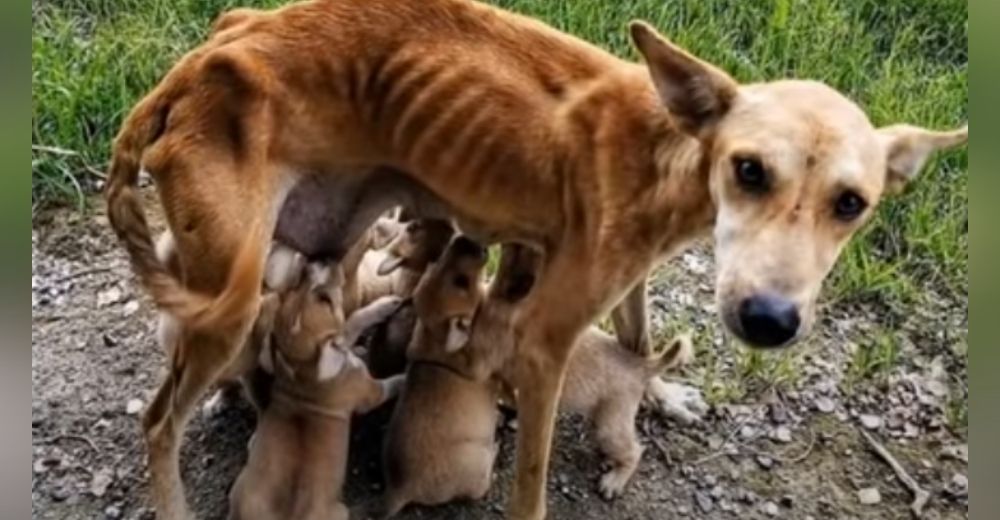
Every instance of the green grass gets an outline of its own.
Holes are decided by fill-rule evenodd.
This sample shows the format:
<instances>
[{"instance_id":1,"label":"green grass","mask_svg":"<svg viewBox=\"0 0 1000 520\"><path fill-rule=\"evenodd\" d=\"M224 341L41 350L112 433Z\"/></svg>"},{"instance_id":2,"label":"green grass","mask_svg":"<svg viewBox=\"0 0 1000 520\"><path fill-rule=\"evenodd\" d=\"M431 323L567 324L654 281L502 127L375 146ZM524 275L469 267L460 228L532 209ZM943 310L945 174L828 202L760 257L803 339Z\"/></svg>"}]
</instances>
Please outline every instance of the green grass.
<instances>
[{"instance_id":1,"label":"green grass","mask_svg":"<svg viewBox=\"0 0 1000 520\"><path fill-rule=\"evenodd\" d=\"M844 390L850 393L856 385L864 381L882 382L888 377L890 370L896 366L899 360L901 350L898 338L891 332L887 330L878 330L869 340L856 346L844 376L843 381Z\"/></svg>"},{"instance_id":2,"label":"green grass","mask_svg":"<svg viewBox=\"0 0 1000 520\"><path fill-rule=\"evenodd\" d=\"M967 7L965 0L619 0L613 1L497 0L496 4L539 18L626 57L636 57L626 37L626 22L643 17L693 52L724 67L743 82L791 76L820 79L847 93L863 105L877 124L905 121L936 127L955 126L967 119L968 88ZM186 0L40 0L33 3L32 90L32 198L35 205L82 203L108 159L109 143L129 107L152 86L178 56L197 43L219 11L234 5L277 5L278 1ZM924 176L901 198L887 201L873 224L847 248L831 281L828 293L834 300L863 298L910 304L928 284L960 296L967 292L967 153L962 151L932 162Z\"/></svg>"}]
</instances>

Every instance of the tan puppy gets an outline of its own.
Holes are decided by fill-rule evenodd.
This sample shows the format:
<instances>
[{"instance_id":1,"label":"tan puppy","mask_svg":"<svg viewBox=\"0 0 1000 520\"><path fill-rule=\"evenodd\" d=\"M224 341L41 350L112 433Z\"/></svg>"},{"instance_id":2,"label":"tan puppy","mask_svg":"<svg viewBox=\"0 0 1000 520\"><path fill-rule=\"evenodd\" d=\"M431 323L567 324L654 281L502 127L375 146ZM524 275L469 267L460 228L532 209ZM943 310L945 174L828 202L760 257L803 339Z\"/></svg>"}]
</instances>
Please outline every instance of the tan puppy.
<instances>
[{"instance_id":1,"label":"tan puppy","mask_svg":"<svg viewBox=\"0 0 1000 520\"><path fill-rule=\"evenodd\" d=\"M370 250L365 253L360 264L358 274L359 305L363 306L380 297L390 295L409 297L419 281L428 264L436 260L447 245L453 233L451 225L447 221L430 219L419 219L400 225L401 229L386 247Z\"/></svg>"},{"instance_id":2,"label":"tan puppy","mask_svg":"<svg viewBox=\"0 0 1000 520\"><path fill-rule=\"evenodd\" d=\"M370 411L397 393L403 378L377 381L370 376L363 364L349 349L364 329L392 312L399 300L391 298L380 300L344 319L341 269L310 265L310 273L299 287L282 296L280 305L265 306L259 321L274 325L260 357L261 365L274 376L269 403L262 413L252 440L247 464L235 483L230 496L230 517L234 520L283 520L292 518L306 520L347 520L349 513L339 497L346 470L351 415Z\"/></svg>"},{"instance_id":3,"label":"tan puppy","mask_svg":"<svg viewBox=\"0 0 1000 520\"><path fill-rule=\"evenodd\" d=\"M182 434L195 405L240 353L258 310L266 253L276 230L323 228L309 257L338 260L384 210L410 200L450 213L463 231L484 241L528 244L544 252L545 271L515 316L515 377L520 403L516 477L508 515L519 520L537 520L545 516L545 486L556 408L571 351L580 333L629 294L636 294L650 268L697 237L713 232L716 249L718 310L724 325L747 344L773 348L794 344L812 329L820 286L849 238L870 219L882 195L896 192L917 175L933 152L967 142L967 128L942 133L907 125L876 128L857 105L821 82L787 80L741 85L722 70L685 52L644 23L631 24L631 38L646 64L632 63L531 19L468 0L345 0L298 2L272 11L224 15L207 41L180 59L159 85L132 110L116 140L106 189L110 222L128 250L134 268L160 308L173 315L182 329L165 377L144 418L156 512L166 520L189 518L177 461ZM142 167L152 175L176 243L181 276L175 276L157 260L136 184ZM298 196L328 209L331 219L297 219L289 209Z\"/></svg>"},{"instance_id":4,"label":"tan puppy","mask_svg":"<svg viewBox=\"0 0 1000 520\"><path fill-rule=\"evenodd\" d=\"M693 350L689 336L674 338L660 354L641 356L627 349L614 337L591 325L579 338L569 361L559 405L559 411L584 415L593 423L597 444L612 466L600 479L599 488L602 497L610 500L621 494L637 467L643 451L637 439L635 418L644 396L652 388L659 389L661 372L691 361ZM510 304L525 296L540 273L541 259L537 253L522 247L504 247L498 276L491 286L491 292L476 317L467 351L494 352L495 357L503 356L499 352L510 351L515 341L510 337L515 307ZM507 382L510 378L508 356L502 363L501 375ZM697 403L693 403L694 411L704 411ZM695 415L684 407L684 413Z\"/></svg>"},{"instance_id":5,"label":"tan puppy","mask_svg":"<svg viewBox=\"0 0 1000 520\"><path fill-rule=\"evenodd\" d=\"M406 374L406 384L390 421L383 451L386 489L382 515L393 516L409 504L435 505L459 499L480 499L487 493L492 479L493 463L497 452L495 433L498 416L499 382L491 378L478 378L468 371L468 349L463 349L468 340L470 323L483 296L481 282L487 252L480 246L459 235L450 245L439 262L432 266L421 281L414 295L414 303L419 321L408 353L410 361Z\"/></svg>"}]
</instances>

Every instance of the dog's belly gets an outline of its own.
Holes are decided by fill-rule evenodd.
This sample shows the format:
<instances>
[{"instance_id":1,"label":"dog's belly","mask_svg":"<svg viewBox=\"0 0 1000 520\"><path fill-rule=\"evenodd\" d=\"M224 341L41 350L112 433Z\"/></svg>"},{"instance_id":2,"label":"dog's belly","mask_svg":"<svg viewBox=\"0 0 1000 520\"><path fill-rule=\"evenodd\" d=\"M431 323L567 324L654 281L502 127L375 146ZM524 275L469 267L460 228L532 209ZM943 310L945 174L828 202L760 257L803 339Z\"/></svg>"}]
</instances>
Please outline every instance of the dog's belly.
<instances>
[{"instance_id":1,"label":"dog's belly","mask_svg":"<svg viewBox=\"0 0 1000 520\"><path fill-rule=\"evenodd\" d=\"M312 260L340 260L368 227L383 213L390 208L399 205L405 206L416 216L427 218L452 219L462 233L483 244L514 242L537 246L540 240L517 230L494 225L479 219L469 218L453 211L454 206L445 201L405 173L389 167L378 167L365 172L328 172L304 175L290 191L280 210L274 238Z\"/></svg>"},{"instance_id":2,"label":"dog's belly","mask_svg":"<svg viewBox=\"0 0 1000 520\"><path fill-rule=\"evenodd\" d=\"M386 210L397 205L405 205L420 217L448 218L447 204L399 170L383 167L364 172L328 172L303 176L292 189L281 208L274 237L278 241L298 251L310 259L340 260L368 227Z\"/></svg>"}]
</instances>

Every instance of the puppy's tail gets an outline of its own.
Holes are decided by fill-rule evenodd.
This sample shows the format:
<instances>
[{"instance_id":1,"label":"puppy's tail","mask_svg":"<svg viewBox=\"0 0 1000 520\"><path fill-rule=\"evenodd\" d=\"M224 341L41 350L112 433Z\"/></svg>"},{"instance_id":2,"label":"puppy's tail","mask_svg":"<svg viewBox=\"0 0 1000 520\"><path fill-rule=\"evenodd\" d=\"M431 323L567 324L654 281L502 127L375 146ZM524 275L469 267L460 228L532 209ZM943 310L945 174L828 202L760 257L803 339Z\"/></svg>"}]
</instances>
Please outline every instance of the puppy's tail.
<instances>
[{"instance_id":1,"label":"puppy's tail","mask_svg":"<svg viewBox=\"0 0 1000 520\"><path fill-rule=\"evenodd\" d=\"M656 376L666 370L679 367L688 363L693 359L694 353L693 346L690 334L686 333L674 337L670 341L669 345L659 354L653 355L645 360L645 365L650 378Z\"/></svg>"},{"instance_id":2,"label":"puppy's tail","mask_svg":"<svg viewBox=\"0 0 1000 520\"><path fill-rule=\"evenodd\" d=\"M202 330L212 327L228 327L250 314L258 303L264 266L264 252L261 245L259 223L254 225L249 237L241 246L229 271L229 277L222 292L216 297L192 291L184 287L158 258L137 187L143 151L164 134L171 103L171 96L159 88L138 104L128 117L115 141L105 192L110 224L128 252L132 267L159 307L192 328Z\"/></svg>"}]
</instances>

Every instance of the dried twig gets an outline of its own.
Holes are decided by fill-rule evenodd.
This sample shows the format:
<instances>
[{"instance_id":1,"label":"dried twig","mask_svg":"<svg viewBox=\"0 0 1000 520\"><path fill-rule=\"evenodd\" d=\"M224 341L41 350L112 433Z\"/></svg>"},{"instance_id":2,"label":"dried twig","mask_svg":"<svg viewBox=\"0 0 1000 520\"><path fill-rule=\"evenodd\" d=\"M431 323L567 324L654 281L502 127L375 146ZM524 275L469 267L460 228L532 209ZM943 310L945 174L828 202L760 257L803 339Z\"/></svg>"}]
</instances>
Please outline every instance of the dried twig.
<instances>
[{"instance_id":1,"label":"dried twig","mask_svg":"<svg viewBox=\"0 0 1000 520\"><path fill-rule=\"evenodd\" d=\"M99 451L95 443L89 438L81 435L65 434L61 434L47 439L43 442L46 444L56 444L60 441L65 440L72 440L82 442L88 445L88 446L96 455Z\"/></svg>"},{"instance_id":2,"label":"dried twig","mask_svg":"<svg viewBox=\"0 0 1000 520\"><path fill-rule=\"evenodd\" d=\"M915 516L919 518L923 516L923 510L930 497L930 493L922 488L914 478L907 472L893 455L880 443L862 427L858 429L870 447L879 457L889 465L897 477L908 489L913 494L914 498L911 504L911 510Z\"/></svg>"},{"instance_id":3,"label":"dried twig","mask_svg":"<svg viewBox=\"0 0 1000 520\"><path fill-rule=\"evenodd\" d=\"M805 460L811 453L815 446L817 437L811 428L809 430L810 436L810 440L804 451L799 455L792 457L788 457L784 455L779 455L767 452L752 450L746 452L751 455L767 457L780 462L785 465L796 464Z\"/></svg>"},{"instance_id":4,"label":"dried twig","mask_svg":"<svg viewBox=\"0 0 1000 520\"><path fill-rule=\"evenodd\" d=\"M643 422L643 432L648 440L660 453L664 459L665 464L668 466L673 466L673 461L663 441L653 435L650 426L650 422L647 416Z\"/></svg>"},{"instance_id":5,"label":"dried twig","mask_svg":"<svg viewBox=\"0 0 1000 520\"><path fill-rule=\"evenodd\" d=\"M101 273L112 271L112 266L98 266L77 271L64 276L56 280L56 283L64 283L79 278Z\"/></svg>"},{"instance_id":6,"label":"dried twig","mask_svg":"<svg viewBox=\"0 0 1000 520\"><path fill-rule=\"evenodd\" d=\"M763 407L755 409L737 423L720 445L719 450L711 454L705 456L695 461L693 465L699 465L718 458L726 454L726 447L746 424L756 417L762 408Z\"/></svg>"}]
</instances>

